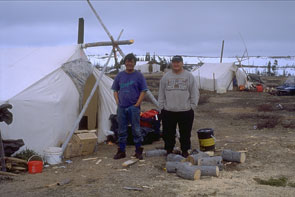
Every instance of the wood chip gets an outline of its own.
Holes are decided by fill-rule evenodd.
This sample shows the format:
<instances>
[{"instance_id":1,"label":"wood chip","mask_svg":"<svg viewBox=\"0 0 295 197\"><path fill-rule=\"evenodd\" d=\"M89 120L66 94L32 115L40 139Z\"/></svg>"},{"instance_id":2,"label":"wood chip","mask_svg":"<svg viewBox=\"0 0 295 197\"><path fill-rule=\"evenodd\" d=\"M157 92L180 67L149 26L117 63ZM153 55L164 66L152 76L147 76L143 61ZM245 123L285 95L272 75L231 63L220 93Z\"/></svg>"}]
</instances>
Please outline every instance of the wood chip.
<instances>
[{"instance_id":1,"label":"wood chip","mask_svg":"<svg viewBox=\"0 0 295 197\"><path fill-rule=\"evenodd\" d=\"M82 159L83 161L94 160L98 159L98 157L93 157L95 158L88 158Z\"/></svg>"},{"instance_id":2,"label":"wood chip","mask_svg":"<svg viewBox=\"0 0 295 197\"><path fill-rule=\"evenodd\" d=\"M132 160L129 160L125 161L122 165L123 167L127 167L132 165L139 161L138 159L134 160L130 159Z\"/></svg>"},{"instance_id":3,"label":"wood chip","mask_svg":"<svg viewBox=\"0 0 295 197\"><path fill-rule=\"evenodd\" d=\"M99 159L96 163L97 166L102 160L103 159Z\"/></svg>"},{"instance_id":4,"label":"wood chip","mask_svg":"<svg viewBox=\"0 0 295 197\"><path fill-rule=\"evenodd\" d=\"M123 187L124 189L129 190L139 191L143 191L143 189L142 188L130 187Z\"/></svg>"}]
</instances>

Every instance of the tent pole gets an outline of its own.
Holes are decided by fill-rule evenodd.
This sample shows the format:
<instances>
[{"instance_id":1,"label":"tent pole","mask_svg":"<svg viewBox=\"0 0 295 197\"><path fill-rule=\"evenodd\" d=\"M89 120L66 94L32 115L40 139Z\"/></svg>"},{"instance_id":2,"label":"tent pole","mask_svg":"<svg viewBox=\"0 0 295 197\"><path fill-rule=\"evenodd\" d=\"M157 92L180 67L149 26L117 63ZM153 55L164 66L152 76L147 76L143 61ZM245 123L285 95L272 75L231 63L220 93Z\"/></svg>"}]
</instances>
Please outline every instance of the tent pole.
<instances>
[{"instance_id":1,"label":"tent pole","mask_svg":"<svg viewBox=\"0 0 295 197\"><path fill-rule=\"evenodd\" d=\"M121 45L129 45L134 43L134 40L119 40L121 41L116 41L112 42L108 41L100 42L88 43L82 44L82 48L96 47L99 46L112 46L116 45L114 46Z\"/></svg>"},{"instance_id":2,"label":"tent pole","mask_svg":"<svg viewBox=\"0 0 295 197\"><path fill-rule=\"evenodd\" d=\"M213 87L214 93L216 89L215 84L215 73L213 73Z\"/></svg>"},{"instance_id":3,"label":"tent pole","mask_svg":"<svg viewBox=\"0 0 295 197\"><path fill-rule=\"evenodd\" d=\"M4 147L1 134L1 129L0 132L0 146L1 152L0 150L1 160L1 164L2 168L1 171L6 172L5 156Z\"/></svg>"},{"instance_id":4,"label":"tent pole","mask_svg":"<svg viewBox=\"0 0 295 197\"><path fill-rule=\"evenodd\" d=\"M200 70L198 70L199 78L199 89L201 89L201 85L200 76Z\"/></svg>"},{"instance_id":5,"label":"tent pole","mask_svg":"<svg viewBox=\"0 0 295 197\"><path fill-rule=\"evenodd\" d=\"M84 20L83 18L79 18L78 33L78 44L83 44L84 42Z\"/></svg>"}]
</instances>

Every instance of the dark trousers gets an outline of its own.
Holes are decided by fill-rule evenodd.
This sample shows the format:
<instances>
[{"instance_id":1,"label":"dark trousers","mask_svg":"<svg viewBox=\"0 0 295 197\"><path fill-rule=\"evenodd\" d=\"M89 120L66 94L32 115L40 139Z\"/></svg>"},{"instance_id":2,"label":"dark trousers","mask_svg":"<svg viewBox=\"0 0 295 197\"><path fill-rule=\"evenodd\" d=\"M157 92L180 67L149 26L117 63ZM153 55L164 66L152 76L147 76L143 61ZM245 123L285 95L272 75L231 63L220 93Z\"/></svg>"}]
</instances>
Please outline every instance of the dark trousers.
<instances>
[{"instance_id":1,"label":"dark trousers","mask_svg":"<svg viewBox=\"0 0 295 197\"><path fill-rule=\"evenodd\" d=\"M192 110L180 112L173 112L164 110L163 109L161 113L162 119L163 133L163 137L165 144L165 150L170 151L172 151L175 145L176 129L177 123L179 128L180 140L181 148L182 152L189 150L191 147L191 140L190 142L191 133L194 117L194 111Z\"/></svg>"}]
</instances>

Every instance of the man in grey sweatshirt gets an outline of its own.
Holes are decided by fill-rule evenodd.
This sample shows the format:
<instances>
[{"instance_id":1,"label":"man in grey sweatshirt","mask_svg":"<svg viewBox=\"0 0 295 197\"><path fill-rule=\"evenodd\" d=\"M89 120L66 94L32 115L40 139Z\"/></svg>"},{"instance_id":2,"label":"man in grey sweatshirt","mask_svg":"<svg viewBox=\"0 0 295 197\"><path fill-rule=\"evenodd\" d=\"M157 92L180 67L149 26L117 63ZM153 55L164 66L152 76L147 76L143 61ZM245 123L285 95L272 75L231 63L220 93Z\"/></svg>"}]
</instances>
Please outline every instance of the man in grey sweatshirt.
<instances>
[{"instance_id":1,"label":"man in grey sweatshirt","mask_svg":"<svg viewBox=\"0 0 295 197\"><path fill-rule=\"evenodd\" d=\"M192 127L194 119L194 111L197 106L199 98L199 91L197 87L195 78L191 73L183 69L183 57L177 55L172 58L172 70L167 72L161 79L160 84L158 100L161 111L162 119L163 133L163 137L165 144L165 150L167 150L167 154L172 153L175 145L176 126L178 124L180 136L180 141L182 153L184 157L188 157L188 151L191 147L191 142L190 140Z\"/></svg>"}]
</instances>

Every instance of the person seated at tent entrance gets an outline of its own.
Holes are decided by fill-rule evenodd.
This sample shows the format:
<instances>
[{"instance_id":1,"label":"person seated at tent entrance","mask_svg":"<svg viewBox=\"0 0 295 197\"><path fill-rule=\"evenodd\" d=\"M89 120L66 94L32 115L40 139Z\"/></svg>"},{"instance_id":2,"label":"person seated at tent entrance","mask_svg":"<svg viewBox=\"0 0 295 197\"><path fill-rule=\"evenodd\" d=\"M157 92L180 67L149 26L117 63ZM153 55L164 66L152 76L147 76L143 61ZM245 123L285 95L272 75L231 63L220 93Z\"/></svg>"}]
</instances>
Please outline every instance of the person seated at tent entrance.
<instances>
[{"instance_id":1,"label":"person seated at tent entrance","mask_svg":"<svg viewBox=\"0 0 295 197\"><path fill-rule=\"evenodd\" d=\"M139 72L134 69L136 62L136 58L134 54L130 53L124 57L124 63L126 67L126 71L121 71L115 78L112 87L114 91L114 97L118 106L117 109L117 116L119 128L118 131L118 137L119 147L114 159L120 159L126 157L126 144L128 135L127 131L128 129L128 124L131 123L132 129L133 138L136 148L134 156L139 159L143 159L142 153L143 151L141 144L143 140L140 129L140 105L144 97L147 90L147 85L144 76Z\"/></svg>"},{"instance_id":2,"label":"person seated at tent entrance","mask_svg":"<svg viewBox=\"0 0 295 197\"><path fill-rule=\"evenodd\" d=\"M172 153L175 145L176 127L178 123L180 137L180 141L182 156L187 157L188 155L188 151L191 147L191 143L190 139L191 135L191 130L193 125L194 117L194 110L197 106L199 98L199 91L197 87L195 78L191 73L183 69L183 58L178 55L172 57L172 70L168 72L164 75L160 81L159 94L158 100L161 111L163 131L163 137L165 145L165 149L168 154Z\"/></svg>"}]
</instances>

